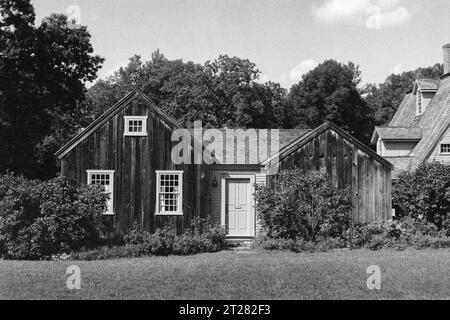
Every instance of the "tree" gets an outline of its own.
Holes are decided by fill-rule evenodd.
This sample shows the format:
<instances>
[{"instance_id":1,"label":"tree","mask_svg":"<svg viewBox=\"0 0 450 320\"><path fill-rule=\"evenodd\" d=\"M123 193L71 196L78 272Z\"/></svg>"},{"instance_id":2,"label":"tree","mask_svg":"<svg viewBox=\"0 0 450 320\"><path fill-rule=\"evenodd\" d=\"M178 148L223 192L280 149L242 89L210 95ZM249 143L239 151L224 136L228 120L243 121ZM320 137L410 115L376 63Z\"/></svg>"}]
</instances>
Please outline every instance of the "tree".
<instances>
[{"instance_id":1,"label":"tree","mask_svg":"<svg viewBox=\"0 0 450 320\"><path fill-rule=\"evenodd\" d=\"M85 97L85 82L94 80L104 58L94 55L89 34L85 27L74 28L68 24L66 16L54 14L44 19L39 27L34 26L35 19L34 10L29 0L8 0L0 2L0 11L2 18L0 22L0 142L0 172L11 170L31 177L48 178L55 175L57 168L53 154L65 139L75 132L83 125L86 112L80 108L80 103Z\"/></svg>"},{"instance_id":2,"label":"tree","mask_svg":"<svg viewBox=\"0 0 450 320\"><path fill-rule=\"evenodd\" d=\"M369 106L373 111L375 122L375 124L380 126L386 124L391 120L405 96L407 92L413 89L413 84L417 79L424 78L437 78L443 74L443 64L435 64L434 66L423 68L419 68L412 71L404 72L400 75L392 74L388 76L384 83L378 85L368 84L364 90L366 94L366 100Z\"/></svg>"},{"instance_id":3,"label":"tree","mask_svg":"<svg viewBox=\"0 0 450 320\"><path fill-rule=\"evenodd\" d=\"M95 116L99 115L130 91L134 89L138 89L151 98L156 104L186 127L192 127L194 121L202 121L204 127L240 127L271 128L277 125L276 111L287 93L278 84L270 83L261 84L257 82L260 74L253 63L248 60L222 55L216 60L206 62L204 66L191 62L184 62L180 60L169 60L157 50L149 61L143 62L140 56L136 55L130 59L129 63L126 67L121 68L108 78L104 80L100 80L89 89L87 104L96 111Z\"/></svg>"},{"instance_id":4,"label":"tree","mask_svg":"<svg viewBox=\"0 0 450 320\"><path fill-rule=\"evenodd\" d=\"M331 121L364 142L368 143L373 127L370 110L362 98L358 87L360 83L360 72L358 67L351 62L347 64L342 64L333 60L327 60L308 73L304 75L301 81L292 87L288 97L287 112L293 126L315 128L320 125L325 121Z\"/></svg>"}]
</instances>

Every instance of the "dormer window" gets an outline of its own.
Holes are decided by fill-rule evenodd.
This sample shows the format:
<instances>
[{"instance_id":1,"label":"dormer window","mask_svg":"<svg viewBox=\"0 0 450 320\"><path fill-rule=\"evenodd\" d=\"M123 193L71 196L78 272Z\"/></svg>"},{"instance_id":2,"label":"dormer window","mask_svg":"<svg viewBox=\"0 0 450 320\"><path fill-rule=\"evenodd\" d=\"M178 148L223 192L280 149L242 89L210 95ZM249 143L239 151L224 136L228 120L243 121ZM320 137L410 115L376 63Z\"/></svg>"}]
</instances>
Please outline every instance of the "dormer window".
<instances>
[{"instance_id":1,"label":"dormer window","mask_svg":"<svg viewBox=\"0 0 450 320\"><path fill-rule=\"evenodd\" d=\"M147 116L125 116L124 119L125 123L124 124L124 135L127 136L147 136Z\"/></svg>"}]
</instances>

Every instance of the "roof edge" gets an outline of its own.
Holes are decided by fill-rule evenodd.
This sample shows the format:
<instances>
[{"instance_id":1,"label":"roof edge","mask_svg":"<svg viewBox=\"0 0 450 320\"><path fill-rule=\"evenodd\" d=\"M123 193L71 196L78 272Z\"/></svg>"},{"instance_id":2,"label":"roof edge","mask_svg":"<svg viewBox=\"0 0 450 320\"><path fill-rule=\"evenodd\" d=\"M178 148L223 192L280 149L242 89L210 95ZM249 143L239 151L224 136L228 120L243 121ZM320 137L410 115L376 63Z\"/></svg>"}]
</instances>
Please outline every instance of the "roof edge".
<instances>
[{"instance_id":1,"label":"roof edge","mask_svg":"<svg viewBox=\"0 0 450 320\"><path fill-rule=\"evenodd\" d=\"M388 161L379 155L377 153L361 142L330 121L328 121L323 124L317 128L313 130L304 136L297 139L274 155L269 158L261 163L261 165L266 166L272 166L278 163L297 149L301 147L311 140L327 130L330 129L334 130L359 148L380 163L393 170L394 166ZM272 163L275 159L276 161Z\"/></svg>"},{"instance_id":2,"label":"roof edge","mask_svg":"<svg viewBox=\"0 0 450 320\"><path fill-rule=\"evenodd\" d=\"M126 105L134 99L138 99L143 102L146 106L150 108L154 111L160 116L164 118L172 127L177 129L181 128L177 121L175 120L156 105L153 101L140 91L136 90L132 90L95 120L86 128L75 136L67 143L56 152L55 155L60 160L71 151L80 143L83 141L115 114L117 112Z\"/></svg>"}]
</instances>

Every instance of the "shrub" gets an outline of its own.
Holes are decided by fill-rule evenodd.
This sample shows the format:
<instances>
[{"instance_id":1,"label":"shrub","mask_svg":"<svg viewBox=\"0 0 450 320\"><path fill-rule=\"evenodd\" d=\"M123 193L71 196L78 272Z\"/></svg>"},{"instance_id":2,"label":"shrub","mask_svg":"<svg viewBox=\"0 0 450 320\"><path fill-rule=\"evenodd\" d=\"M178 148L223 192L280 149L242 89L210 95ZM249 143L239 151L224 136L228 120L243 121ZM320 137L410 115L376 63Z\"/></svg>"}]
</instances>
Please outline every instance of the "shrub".
<instances>
[{"instance_id":1,"label":"shrub","mask_svg":"<svg viewBox=\"0 0 450 320\"><path fill-rule=\"evenodd\" d=\"M320 238L331 238L344 236L350 224L350 215L352 207L351 197L348 191L336 188L329 177L324 172L314 171L307 172L299 171L283 171L274 181L274 186L257 186L256 196L258 217L261 223L262 229L269 238L278 239L295 239L300 238L306 241L314 241Z\"/></svg>"},{"instance_id":2,"label":"shrub","mask_svg":"<svg viewBox=\"0 0 450 320\"><path fill-rule=\"evenodd\" d=\"M128 244L129 245L108 247L106 246L96 249L83 251L71 254L71 259L78 260L84 260L88 261L93 260L106 260L110 259L131 258L143 256L148 254L145 247L142 245L134 244L136 245Z\"/></svg>"},{"instance_id":3,"label":"shrub","mask_svg":"<svg viewBox=\"0 0 450 320\"><path fill-rule=\"evenodd\" d=\"M76 189L66 178L58 178L45 182L31 181L8 173L0 178L0 250L0 254L6 258L19 259L49 259L52 255L66 253L86 247L87 248L98 246L108 234L108 223L102 213L106 205L107 196L99 187L91 186Z\"/></svg>"},{"instance_id":4,"label":"shrub","mask_svg":"<svg viewBox=\"0 0 450 320\"><path fill-rule=\"evenodd\" d=\"M190 255L209 252L216 252L225 248L226 244L225 240L226 234L225 230L220 226L213 223L210 218L205 219L199 218L194 218L191 222L190 226L182 235L177 235L173 223L169 221L161 228L156 230L156 232L152 234L142 230L140 226L136 224L128 233L124 235L124 242L128 245L140 245L142 249L141 252L142 255L161 255L166 256L171 254L180 255Z\"/></svg>"},{"instance_id":5,"label":"shrub","mask_svg":"<svg viewBox=\"0 0 450 320\"><path fill-rule=\"evenodd\" d=\"M434 224L438 230L444 230L449 237L450 235L450 165L437 162L421 164L418 168L412 171L400 174L398 181L394 186L393 191L393 201L397 209L399 218L409 217L422 222Z\"/></svg>"}]
</instances>

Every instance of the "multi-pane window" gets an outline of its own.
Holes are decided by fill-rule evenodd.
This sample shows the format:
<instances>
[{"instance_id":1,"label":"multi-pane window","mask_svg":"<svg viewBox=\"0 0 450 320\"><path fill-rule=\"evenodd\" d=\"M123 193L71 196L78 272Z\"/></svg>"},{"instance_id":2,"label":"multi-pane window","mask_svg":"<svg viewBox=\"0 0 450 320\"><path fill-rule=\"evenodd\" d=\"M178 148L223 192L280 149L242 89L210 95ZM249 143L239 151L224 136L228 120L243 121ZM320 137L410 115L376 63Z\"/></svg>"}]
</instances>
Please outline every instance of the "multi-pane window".
<instances>
[{"instance_id":1,"label":"multi-pane window","mask_svg":"<svg viewBox=\"0 0 450 320\"><path fill-rule=\"evenodd\" d=\"M114 215L113 199L114 175L114 171L108 170L88 170L88 184L99 185L103 186L106 193L109 194L109 200L108 198L107 208L104 214L109 215Z\"/></svg>"},{"instance_id":2,"label":"multi-pane window","mask_svg":"<svg viewBox=\"0 0 450 320\"><path fill-rule=\"evenodd\" d=\"M183 171L157 171L157 212L155 213L162 215L166 214L171 215L182 215L182 200L183 178Z\"/></svg>"},{"instance_id":3,"label":"multi-pane window","mask_svg":"<svg viewBox=\"0 0 450 320\"><path fill-rule=\"evenodd\" d=\"M124 135L129 136L146 136L147 134L147 117L145 116L125 116L124 119L125 119L124 130Z\"/></svg>"},{"instance_id":4,"label":"multi-pane window","mask_svg":"<svg viewBox=\"0 0 450 320\"><path fill-rule=\"evenodd\" d=\"M441 144L441 153L444 154L450 154L450 144Z\"/></svg>"}]
</instances>

